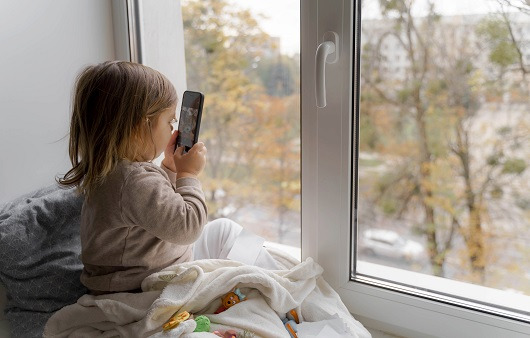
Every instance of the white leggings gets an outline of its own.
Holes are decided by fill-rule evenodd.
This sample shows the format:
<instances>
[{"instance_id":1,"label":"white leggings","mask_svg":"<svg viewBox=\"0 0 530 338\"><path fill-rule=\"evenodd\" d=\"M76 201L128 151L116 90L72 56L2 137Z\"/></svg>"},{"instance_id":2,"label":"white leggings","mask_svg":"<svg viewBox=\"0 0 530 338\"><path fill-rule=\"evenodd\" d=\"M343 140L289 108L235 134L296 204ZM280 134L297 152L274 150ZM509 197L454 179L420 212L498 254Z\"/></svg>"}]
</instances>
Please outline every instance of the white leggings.
<instances>
[{"instance_id":1,"label":"white leggings","mask_svg":"<svg viewBox=\"0 0 530 338\"><path fill-rule=\"evenodd\" d=\"M242 232L243 228L235 222L226 218L220 218L206 224L201 235L193 245L193 260L206 259L227 259L234 246L238 237ZM271 270L278 269L276 262L262 245L260 249L252 248L259 251L253 265ZM237 249L241 250L241 243L240 241ZM255 234L251 236L257 237ZM248 230L246 234L248 237Z\"/></svg>"}]
</instances>

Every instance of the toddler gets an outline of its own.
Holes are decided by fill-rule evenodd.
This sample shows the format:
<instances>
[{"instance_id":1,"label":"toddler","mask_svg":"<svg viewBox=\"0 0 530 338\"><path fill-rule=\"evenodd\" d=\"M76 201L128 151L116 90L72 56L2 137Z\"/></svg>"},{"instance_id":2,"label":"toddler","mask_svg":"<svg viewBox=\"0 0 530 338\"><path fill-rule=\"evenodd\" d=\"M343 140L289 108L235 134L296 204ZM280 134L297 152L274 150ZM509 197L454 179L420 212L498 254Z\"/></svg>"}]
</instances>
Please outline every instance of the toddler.
<instances>
[{"instance_id":1,"label":"toddler","mask_svg":"<svg viewBox=\"0 0 530 338\"><path fill-rule=\"evenodd\" d=\"M76 186L85 197L81 215L81 259L84 265L80 281L94 294L117 292L139 292L142 280L149 275L173 264L204 258L227 258L242 229L238 224L226 219L220 219L206 224L207 212L205 197L198 177L205 167L207 148L200 141L185 154L182 146L175 149L178 132L175 127L177 99L175 88L165 76L149 67L125 61L110 61L85 68L77 78L73 99L70 129L69 154L73 167L58 182L64 186ZM275 260L261 247L254 265L272 269L276 268ZM160 167L151 162L163 153L164 157Z\"/></svg>"}]
</instances>

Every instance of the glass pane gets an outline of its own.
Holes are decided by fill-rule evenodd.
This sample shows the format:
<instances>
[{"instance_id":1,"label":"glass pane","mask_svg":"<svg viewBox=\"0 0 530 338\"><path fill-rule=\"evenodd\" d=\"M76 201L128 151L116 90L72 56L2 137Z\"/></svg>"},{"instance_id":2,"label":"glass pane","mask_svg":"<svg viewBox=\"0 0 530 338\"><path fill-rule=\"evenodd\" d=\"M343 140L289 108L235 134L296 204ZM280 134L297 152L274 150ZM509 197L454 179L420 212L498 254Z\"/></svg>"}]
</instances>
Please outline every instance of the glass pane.
<instances>
[{"instance_id":1,"label":"glass pane","mask_svg":"<svg viewBox=\"0 0 530 338\"><path fill-rule=\"evenodd\" d=\"M530 295L530 127L530 3L516 0L480 1L406 1L386 1L366 0L362 6L360 114L359 119L358 196L358 228L357 273L369 274L375 264L487 287L518 295Z\"/></svg>"},{"instance_id":2,"label":"glass pane","mask_svg":"<svg viewBox=\"0 0 530 338\"><path fill-rule=\"evenodd\" d=\"M204 0L188 1L182 0L182 13L184 26L187 84L188 89L202 91L205 95L204 111L199 139L208 147L208 163L201 179L207 198L210 220L222 217L229 217L267 240L300 248L300 130L299 3L295 1L253 1Z\"/></svg>"}]
</instances>

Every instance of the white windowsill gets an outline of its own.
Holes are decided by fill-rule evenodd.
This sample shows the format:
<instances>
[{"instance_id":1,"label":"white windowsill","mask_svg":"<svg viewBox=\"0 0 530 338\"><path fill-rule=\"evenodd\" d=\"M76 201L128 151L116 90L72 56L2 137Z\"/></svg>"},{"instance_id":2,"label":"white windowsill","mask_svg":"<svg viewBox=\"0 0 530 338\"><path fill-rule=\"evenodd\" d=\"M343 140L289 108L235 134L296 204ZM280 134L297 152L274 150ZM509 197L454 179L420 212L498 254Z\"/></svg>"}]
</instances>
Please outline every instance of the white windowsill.
<instances>
[{"instance_id":1,"label":"white windowsill","mask_svg":"<svg viewBox=\"0 0 530 338\"><path fill-rule=\"evenodd\" d=\"M391 282L382 284L390 285L394 282L404 285L413 285L414 288L404 287L405 291L411 291L428 297L433 296L439 300L464 306L474 309L516 318L522 320L530 321L530 296L510 292L482 286L448 279L424 274L367 262L363 261L357 261L357 271L364 276L358 278L361 282L365 275L373 277Z\"/></svg>"}]
</instances>

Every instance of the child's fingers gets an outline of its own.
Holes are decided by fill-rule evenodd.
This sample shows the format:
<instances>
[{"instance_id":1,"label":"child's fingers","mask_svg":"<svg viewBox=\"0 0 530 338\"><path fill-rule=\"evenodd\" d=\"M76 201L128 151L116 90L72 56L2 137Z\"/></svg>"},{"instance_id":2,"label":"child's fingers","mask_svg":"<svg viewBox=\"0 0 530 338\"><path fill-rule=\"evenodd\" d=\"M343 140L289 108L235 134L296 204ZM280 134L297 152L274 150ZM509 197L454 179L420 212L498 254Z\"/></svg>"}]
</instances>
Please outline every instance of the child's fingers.
<instances>
[{"instance_id":1,"label":"child's fingers","mask_svg":"<svg viewBox=\"0 0 530 338\"><path fill-rule=\"evenodd\" d=\"M199 148L198 148L196 152L198 152L196 153L202 156L206 156L207 152L207 148L204 146Z\"/></svg>"},{"instance_id":2,"label":"child's fingers","mask_svg":"<svg viewBox=\"0 0 530 338\"><path fill-rule=\"evenodd\" d=\"M195 144L194 144L192 148L191 147L190 152L194 152L201 153L206 152L206 148L203 142L199 142Z\"/></svg>"},{"instance_id":3,"label":"child's fingers","mask_svg":"<svg viewBox=\"0 0 530 338\"><path fill-rule=\"evenodd\" d=\"M174 157L180 159L184 154L184 150L185 146L181 146L177 148L174 153Z\"/></svg>"},{"instance_id":4,"label":"child's fingers","mask_svg":"<svg viewBox=\"0 0 530 338\"><path fill-rule=\"evenodd\" d=\"M166 147L165 152L166 156L170 156L174 154L176 146L176 142L178 134L178 130L174 131L173 131Z\"/></svg>"},{"instance_id":5,"label":"child's fingers","mask_svg":"<svg viewBox=\"0 0 530 338\"><path fill-rule=\"evenodd\" d=\"M168 144L168 147L173 146L172 150L173 149L175 148L175 146L178 134L178 130L175 130L172 134Z\"/></svg>"}]
</instances>

